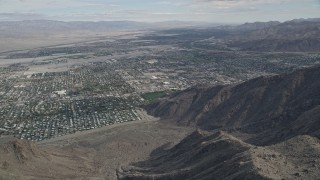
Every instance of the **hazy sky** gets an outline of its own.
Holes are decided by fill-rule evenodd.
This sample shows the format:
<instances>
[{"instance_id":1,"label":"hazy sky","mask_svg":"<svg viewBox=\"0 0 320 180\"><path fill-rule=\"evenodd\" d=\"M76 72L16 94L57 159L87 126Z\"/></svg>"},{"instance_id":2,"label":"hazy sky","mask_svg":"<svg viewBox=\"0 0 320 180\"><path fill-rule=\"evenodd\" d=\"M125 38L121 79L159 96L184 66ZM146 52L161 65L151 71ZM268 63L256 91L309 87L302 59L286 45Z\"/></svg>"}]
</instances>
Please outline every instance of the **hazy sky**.
<instances>
[{"instance_id":1,"label":"hazy sky","mask_svg":"<svg viewBox=\"0 0 320 180\"><path fill-rule=\"evenodd\" d=\"M162 21L173 20L196 21L219 22L244 22L261 21L278 20L283 21L298 18L309 18L320 17L320 0L0 0L0 21L21 20L46 19L69 21L99 21L122 20L149 21Z\"/></svg>"}]
</instances>

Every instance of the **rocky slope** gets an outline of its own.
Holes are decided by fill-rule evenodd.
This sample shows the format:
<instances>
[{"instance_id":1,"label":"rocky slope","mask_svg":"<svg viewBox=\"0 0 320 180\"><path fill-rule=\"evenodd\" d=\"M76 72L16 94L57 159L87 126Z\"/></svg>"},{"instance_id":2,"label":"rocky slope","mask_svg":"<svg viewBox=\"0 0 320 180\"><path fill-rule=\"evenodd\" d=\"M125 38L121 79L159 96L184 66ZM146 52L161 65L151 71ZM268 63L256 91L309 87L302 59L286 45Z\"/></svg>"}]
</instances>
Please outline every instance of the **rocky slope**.
<instances>
[{"instance_id":1,"label":"rocky slope","mask_svg":"<svg viewBox=\"0 0 320 180\"><path fill-rule=\"evenodd\" d=\"M58 178L58 177L62 179L70 177L81 176L93 176L96 172L94 168L93 161L90 157L83 155L79 157L80 152L87 152L88 150L84 148L77 150L72 151L74 152L62 151L57 148L53 150L49 150L44 148L39 148L37 144L34 142L23 140L17 140L4 144L0 144L0 179L39 179Z\"/></svg>"},{"instance_id":2,"label":"rocky slope","mask_svg":"<svg viewBox=\"0 0 320 180\"><path fill-rule=\"evenodd\" d=\"M171 147L189 134L192 130L188 128L170 126L153 120L147 121L142 120L126 124L120 124L112 127L110 126L60 137L40 142L34 142L23 140L14 140L10 142L0 142L0 179L11 180L40 179L38 180L49 179L85 179L102 180L106 179L111 180L117 179L116 170L120 165L127 165L132 162L140 161L148 159L150 153L156 148L165 144L166 147Z\"/></svg>"},{"instance_id":3,"label":"rocky slope","mask_svg":"<svg viewBox=\"0 0 320 180\"><path fill-rule=\"evenodd\" d=\"M149 113L155 116L161 117L163 121L170 122L185 126L196 126L208 130L220 129L231 131L237 131L254 135L248 142L256 144L270 144L284 140L300 134L307 134L320 137L320 78L320 66L299 70L290 74L286 74L269 77L262 77L251 80L241 84L211 87L195 87L179 92L164 100L146 107Z\"/></svg>"},{"instance_id":4,"label":"rocky slope","mask_svg":"<svg viewBox=\"0 0 320 180\"><path fill-rule=\"evenodd\" d=\"M211 179L317 179L320 175L320 120L320 66L295 71L291 73L269 77L261 77L241 84L224 86L192 88L175 94L164 100L146 107L150 113L161 117L164 123L172 123L184 126L194 126L200 128L171 149L159 148L152 153L150 160L133 163L129 166L120 167L117 174L119 179L127 180L132 179L198 179L202 180Z\"/></svg>"},{"instance_id":5,"label":"rocky slope","mask_svg":"<svg viewBox=\"0 0 320 180\"><path fill-rule=\"evenodd\" d=\"M299 136L279 144L273 146L259 147L248 144L224 132L210 133L205 133L200 131L196 131L171 149L164 151L153 156L150 160L132 164L132 166L120 168L118 172L119 179L195 179L203 180L208 179L316 179L320 174L319 168L320 164L319 160L320 154L320 143L319 139L308 136Z\"/></svg>"}]
</instances>

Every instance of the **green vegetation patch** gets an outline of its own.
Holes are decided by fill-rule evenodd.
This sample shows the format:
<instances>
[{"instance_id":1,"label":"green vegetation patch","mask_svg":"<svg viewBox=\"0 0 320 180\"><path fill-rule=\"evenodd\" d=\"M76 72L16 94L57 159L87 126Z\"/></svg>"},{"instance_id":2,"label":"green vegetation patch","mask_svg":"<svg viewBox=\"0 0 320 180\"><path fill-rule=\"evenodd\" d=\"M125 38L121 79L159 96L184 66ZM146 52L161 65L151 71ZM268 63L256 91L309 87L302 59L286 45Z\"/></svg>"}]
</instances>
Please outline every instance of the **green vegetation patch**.
<instances>
[{"instance_id":1,"label":"green vegetation patch","mask_svg":"<svg viewBox=\"0 0 320 180\"><path fill-rule=\"evenodd\" d=\"M151 92L145 93L141 95L148 103L153 103L157 101L158 101L158 99L165 96L166 94L166 92L164 91L159 91L157 92Z\"/></svg>"}]
</instances>

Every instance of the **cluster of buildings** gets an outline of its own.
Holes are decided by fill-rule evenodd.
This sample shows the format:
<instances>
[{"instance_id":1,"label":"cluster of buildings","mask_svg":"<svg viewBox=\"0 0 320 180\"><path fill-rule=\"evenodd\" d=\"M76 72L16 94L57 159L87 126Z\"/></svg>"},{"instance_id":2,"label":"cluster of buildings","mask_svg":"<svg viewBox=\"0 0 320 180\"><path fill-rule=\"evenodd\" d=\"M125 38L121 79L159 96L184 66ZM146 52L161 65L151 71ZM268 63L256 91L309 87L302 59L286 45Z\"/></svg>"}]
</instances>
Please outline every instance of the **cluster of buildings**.
<instances>
[{"instance_id":1,"label":"cluster of buildings","mask_svg":"<svg viewBox=\"0 0 320 180\"><path fill-rule=\"evenodd\" d=\"M39 73L27 76L13 77L8 80L0 81L0 94L1 98L0 103L0 135L7 135L12 134L19 138L28 140L39 141L77 132L125 122L132 121L141 120L137 112L138 106L141 102L140 96L132 92L135 90L114 70L104 66L92 64L93 65L79 67L63 72L55 72Z\"/></svg>"},{"instance_id":2,"label":"cluster of buildings","mask_svg":"<svg viewBox=\"0 0 320 180\"><path fill-rule=\"evenodd\" d=\"M166 93L175 90L180 90L201 84L210 85L237 83L262 75L286 72L299 67L319 63L319 55L302 54L260 53L208 49L207 42L194 43L194 39L183 36L178 39L151 37L152 41L140 40L136 38L121 39L110 41L99 41L79 46L44 48L11 55L7 58L30 58L48 56L48 60L40 60L22 64L15 64L0 68L0 135L14 135L22 139L38 141L77 132L130 121L140 120L137 110L142 103L146 103L143 98L143 93L156 92ZM51 69L43 74L34 72L27 74L23 74L30 67L41 69L43 67L63 67L67 65L60 72Z\"/></svg>"},{"instance_id":3,"label":"cluster of buildings","mask_svg":"<svg viewBox=\"0 0 320 180\"><path fill-rule=\"evenodd\" d=\"M35 112L31 112L30 121L23 121L18 125L10 126L14 129L14 134L20 138L30 140L39 141L56 137L77 132L78 131L83 131L97 128L110 125L132 121L142 120L141 119L137 112L137 108L133 105L131 99L112 97L96 98L92 97L87 99L77 100L60 101L56 104L52 104L49 102L45 102L35 108Z\"/></svg>"}]
</instances>

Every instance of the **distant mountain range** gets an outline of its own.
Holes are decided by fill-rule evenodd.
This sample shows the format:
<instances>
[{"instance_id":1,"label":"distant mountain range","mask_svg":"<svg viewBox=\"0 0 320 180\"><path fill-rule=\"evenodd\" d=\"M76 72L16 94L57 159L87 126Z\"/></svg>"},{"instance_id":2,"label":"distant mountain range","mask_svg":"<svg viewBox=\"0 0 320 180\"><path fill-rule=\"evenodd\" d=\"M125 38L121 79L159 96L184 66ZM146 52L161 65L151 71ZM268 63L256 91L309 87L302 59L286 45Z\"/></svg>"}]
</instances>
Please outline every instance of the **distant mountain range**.
<instances>
[{"instance_id":1,"label":"distant mountain range","mask_svg":"<svg viewBox=\"0 0 320 180\"><path fill-rule=\"evenodd\" d=\"M0 34L5 34L13 36L18 35L16 36L21 36L31 34L43 33L47 34L63 32L82 31L90 31L97 32L102 31L121 30L119 29L133 30L139 28L145 28L147 23L141 23L130 21L121 21L99 22L67 22L57 21L39 20L34 21L28 21L6 22L0 22Z\"/></svg>"},{"instance_id":2,"label":"distant mountain range","mask_svg":"<svg viewBox=\"0 0 320 180\"><path fill-rule=\"evenodd\" d=\"M124 30L122 31L143 30L158 30L164 28L190 27L198 26L199 25L203 25L203 23L186 22L172 21L168 21L155 23L151 23L131 21L107 21L93 22L79 21L69 22L46 20L27 20L25 21L12 21L6 22L4 21L0 22L0 35L22 35L18 33L28 34L39 33L56 33L60 32L81 31L90 31L94 32L109 31Z\"/></svg>"},{"instance_id":3,"label":"distant mountain range","mask_svg":"<svg viewBox=\"0 0 320 180\"><path fill-rule=\"evenodd\" d=\"M157 31L167 29L193 29L201 31L204 29L208 29L208 33L212 30L211 34L225 42L227 46L245 51L290 51L295 52L299 51L304 52L318 52L320 49L320 18L316 19L298 19L281 23L277 21L247 23L240 25L227 25L222 26L218 24L211 23L172 21L152 23L129 21L112 21L90 22L68 22L44 20L24 21L0 22L0 36L7 36L16 37L41 34L67 33L78 32L94 32L125 31L148 30Z\"/></svg>"},{"instance_id":4,"label":"distant mountain range","mask_svg":"<svg viewBox=\"0 0 320 180\"><path fill-rule=\"evenodd\" d=\"M320 19L301 19L299 20L295 20L289 21L282 23L278 22L256 23L249 23L235 27L231 28L232 36L226 37L232 42L229 42L229 46L237 47L242 50L251 51L311 51L318 52L320 49Z\"/></svg>"}]
</instances>

